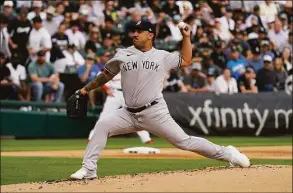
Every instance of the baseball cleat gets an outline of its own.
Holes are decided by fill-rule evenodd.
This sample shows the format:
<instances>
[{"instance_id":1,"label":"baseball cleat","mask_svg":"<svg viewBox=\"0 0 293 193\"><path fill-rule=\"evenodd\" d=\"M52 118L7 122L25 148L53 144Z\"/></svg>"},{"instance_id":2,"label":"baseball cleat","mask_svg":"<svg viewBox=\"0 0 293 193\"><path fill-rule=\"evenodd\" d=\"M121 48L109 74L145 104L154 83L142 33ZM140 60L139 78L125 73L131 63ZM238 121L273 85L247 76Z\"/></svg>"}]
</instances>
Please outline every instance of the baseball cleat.
<instances>
[{"instance_id":1,"label":"baseball cleat","mask_svg":"<svg viewBox=\"0 0 293 193\"><path fill-rule=\"evenodd\" d=\"M90 179L88 180L92 179L95 179L97 176L95 172L88 172L86 169L82 168L80 169L76 172L70 176L70 178L75 180Z\"/></svg>"},{"instance_id":2,"label":"baseball cleat","mask_svg":"<svg viewBox=\"0 0 293 193\"><path fill-rule=\"evenodd\" d=\"M228 148L231 154L231 158L230 163L231 166L239 166L243 168L246 168L250 166L250 161L247 156L240 152L233 146L229 146L226 148Z\"/></svg>"}]
</instances>

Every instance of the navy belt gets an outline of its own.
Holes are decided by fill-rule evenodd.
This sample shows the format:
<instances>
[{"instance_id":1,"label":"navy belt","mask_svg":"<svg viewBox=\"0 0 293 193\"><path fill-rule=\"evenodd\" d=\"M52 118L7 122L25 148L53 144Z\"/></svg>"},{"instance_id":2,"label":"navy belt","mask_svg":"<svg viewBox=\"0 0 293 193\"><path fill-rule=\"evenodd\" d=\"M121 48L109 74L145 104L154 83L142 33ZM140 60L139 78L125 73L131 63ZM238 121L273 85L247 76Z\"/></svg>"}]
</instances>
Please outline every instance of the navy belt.
<instances>
[{"instance_id":1,"label":"navy belt","mask_svg":"<svg viewBox=\"0 0 293 193\"><path fill-rule=\"evenodd\" d=\"M153 101L153 102L147 104L141 107L135 108L126 107L127 110L132 113L137 113L142 111L148 108L149 107L154 105L158 103L157 101Z\"/></svg>"},{"instance_id":2,"label":"navy belt","mask_svg":"<svg viewBox=\"0 0 293 193\"><path fill-rule=\"evenodd\" d=\"M119 91L124 91L121 89L116 89Z\"/></svg>"}]
</instances>

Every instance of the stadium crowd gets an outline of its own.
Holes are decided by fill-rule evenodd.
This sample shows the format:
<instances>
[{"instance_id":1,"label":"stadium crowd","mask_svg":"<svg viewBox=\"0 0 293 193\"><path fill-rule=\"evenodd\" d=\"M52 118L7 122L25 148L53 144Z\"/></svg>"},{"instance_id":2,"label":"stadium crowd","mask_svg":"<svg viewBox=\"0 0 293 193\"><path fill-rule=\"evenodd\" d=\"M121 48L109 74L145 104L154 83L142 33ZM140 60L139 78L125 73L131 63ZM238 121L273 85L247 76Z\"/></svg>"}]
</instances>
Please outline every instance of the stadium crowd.
<instances>
[{"instance_id":1,"label":"stadium crowd","mask_svg":"<svg viewBox=\"0 0 293 193\"><path fill-rule=\"evenodd\" d=\"M136 23L144 18L156 25L156 37L155 42L156 48L174 52L178 52L182 38L177 24L182 20L189 24L192 28L193 61L191 67L179 70L173 69L165 77L164 92L189 92L244 93L275 92L284 90L286 78L292 73L292 40L293 22L292 1L288 0L273 1L269 0L260 1L222 0L168 0L164 1L154 0L81 0L71 1L67 0L45 1L2 1L1 6L0 36L1 48L0 59L1 99L14 99L28 101L60 102L66 100L64 92L74 85L73 81L62 81L62 74L75 74L81 85L85 84L90 81L102 70L104 65L115 53L116 49L132 45L132 30Z\"/></svg>"}]
</instances>

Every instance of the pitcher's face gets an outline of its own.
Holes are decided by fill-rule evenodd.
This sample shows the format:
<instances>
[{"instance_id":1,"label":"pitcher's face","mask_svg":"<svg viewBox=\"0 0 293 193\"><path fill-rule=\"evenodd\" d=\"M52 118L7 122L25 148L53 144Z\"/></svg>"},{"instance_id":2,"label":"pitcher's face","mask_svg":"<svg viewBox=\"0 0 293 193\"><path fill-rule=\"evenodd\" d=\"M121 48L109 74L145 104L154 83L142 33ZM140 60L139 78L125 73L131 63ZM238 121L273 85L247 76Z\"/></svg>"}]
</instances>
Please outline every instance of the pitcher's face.
<instances>
[{"instance_id":1,"label":"pitcher's face","mask_svg":"<svg viewBox=\"0 0 293 193\"><path fill-rule=\"evenodd\" d=\"M147 31L144 31L137 29L135 31L134 29L133 38L133 42L134 46L140 48L144 47L144 46L148 41L152 41L153 36L155 35Z\"/></svg>"}]
</instances>

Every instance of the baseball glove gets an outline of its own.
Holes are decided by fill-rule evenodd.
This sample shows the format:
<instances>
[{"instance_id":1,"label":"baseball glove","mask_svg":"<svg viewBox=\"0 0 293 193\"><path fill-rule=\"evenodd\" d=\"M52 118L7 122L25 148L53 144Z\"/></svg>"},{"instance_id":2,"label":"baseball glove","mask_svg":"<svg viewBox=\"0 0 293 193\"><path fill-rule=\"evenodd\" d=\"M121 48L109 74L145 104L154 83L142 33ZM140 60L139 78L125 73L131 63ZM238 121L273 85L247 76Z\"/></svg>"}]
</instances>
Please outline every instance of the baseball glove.
<instances>
[{"instance_id":1,"label":"baseball glove","mask_svg":"<svg viewBox=\"0 0 293 193\"><path fill-rule=\"evenodd\" d=\"M86 117L87 115L88 97L87 95L82 95L78 89L68 100L67 103L67 116L71 119L82 119Z\"/></svg>"}]
</instances>

